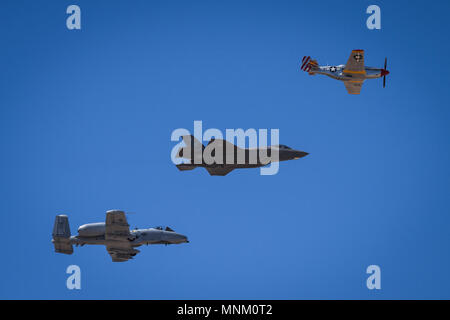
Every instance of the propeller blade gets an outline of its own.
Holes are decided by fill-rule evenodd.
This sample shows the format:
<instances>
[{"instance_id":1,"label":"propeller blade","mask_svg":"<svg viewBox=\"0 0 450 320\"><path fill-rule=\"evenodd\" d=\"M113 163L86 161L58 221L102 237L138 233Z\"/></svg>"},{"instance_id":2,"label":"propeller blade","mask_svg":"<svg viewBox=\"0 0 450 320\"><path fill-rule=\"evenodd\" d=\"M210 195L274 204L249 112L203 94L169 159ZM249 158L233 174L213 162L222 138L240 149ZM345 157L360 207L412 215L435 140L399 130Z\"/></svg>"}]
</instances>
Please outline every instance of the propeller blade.
<instances>
[{"instance_id":1,"label":"propeller blade","mask_svg":"<svg viewBox=\"0 0 450 320\"><path fill-rule=\"evenodd\" d=\"M385 88L386 80L386 76L384 76L383 79L383 88Z\"/></svg>"},{"instance_id":2,"label":"propeller blade","mask_svg":"<svg viewBox=\"0 0 450 320\"><path fill-rule=\"evenodd\" d=\"M386 71L387 65L387 57L385 59L384 68Z\"/></svg>"}]
</instances>

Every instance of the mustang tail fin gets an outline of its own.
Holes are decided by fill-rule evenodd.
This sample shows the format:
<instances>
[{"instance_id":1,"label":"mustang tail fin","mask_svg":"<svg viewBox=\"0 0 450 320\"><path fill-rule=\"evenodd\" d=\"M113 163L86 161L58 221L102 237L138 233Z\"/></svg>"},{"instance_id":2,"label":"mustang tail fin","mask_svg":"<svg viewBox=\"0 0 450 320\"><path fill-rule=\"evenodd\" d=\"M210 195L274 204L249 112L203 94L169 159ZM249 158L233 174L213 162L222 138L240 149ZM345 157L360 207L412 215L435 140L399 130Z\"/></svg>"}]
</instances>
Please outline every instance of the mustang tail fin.
<instances>
[{"instance_id":1,"label":"mustang tail fin","mask_svg":"<svg viewBox=\"0 0 450 320\"><path fill-rule=\"evenodd\" d=\"M55 252L69 254L73 254L73 247L70 241L70 236L71 236L69 223L67 215L56 215L55 219L52 236L52 241L55 248Z\"/></svg>"},{"instance_id":2,"label":"mustang tail fin","mask_svg":"<svg viewBox=\"0 0 450 320\"><path fill-rule=\"evenodd\" d=\"M316 70L318 70L318 64L317 60L311 59L311 57L309 56L304 56L301 63L301 69L306 72L307 72L311 75L314 75Z\"/></svg>"}]
</instances>

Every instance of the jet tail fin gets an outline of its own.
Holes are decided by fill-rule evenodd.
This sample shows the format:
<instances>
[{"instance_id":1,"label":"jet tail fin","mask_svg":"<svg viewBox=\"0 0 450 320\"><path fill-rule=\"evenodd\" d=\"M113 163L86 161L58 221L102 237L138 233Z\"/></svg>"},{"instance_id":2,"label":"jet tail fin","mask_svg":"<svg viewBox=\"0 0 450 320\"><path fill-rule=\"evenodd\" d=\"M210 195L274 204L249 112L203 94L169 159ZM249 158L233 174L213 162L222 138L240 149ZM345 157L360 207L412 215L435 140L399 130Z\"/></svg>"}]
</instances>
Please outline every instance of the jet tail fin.
<instances>
[{"instance_id":1,"label":"jet tail fin","mask_svg":"<svg viewBox=\"0 0 450 320\"><path fill-rule=\"evenodd\" d=\"M69 223L67 215L56 215L52 235L52 241L55 248L55 252L69 254L73 254L73 247L70 241L70 236L71 236Z\"/></svg>"},{"instance_id":2,"label":"jet tail fin","mask_svg":"<svg viewBox=\"0 0 450 320\"><path fill-rule=\"evenodd\" d=\"M319 66L317 60L313 59L312 60L310 56L304 56L301 63L301 69L304 71L309 73L309 75L314 75L319 68L318 68Z\"/></svg>"}]
</instances>

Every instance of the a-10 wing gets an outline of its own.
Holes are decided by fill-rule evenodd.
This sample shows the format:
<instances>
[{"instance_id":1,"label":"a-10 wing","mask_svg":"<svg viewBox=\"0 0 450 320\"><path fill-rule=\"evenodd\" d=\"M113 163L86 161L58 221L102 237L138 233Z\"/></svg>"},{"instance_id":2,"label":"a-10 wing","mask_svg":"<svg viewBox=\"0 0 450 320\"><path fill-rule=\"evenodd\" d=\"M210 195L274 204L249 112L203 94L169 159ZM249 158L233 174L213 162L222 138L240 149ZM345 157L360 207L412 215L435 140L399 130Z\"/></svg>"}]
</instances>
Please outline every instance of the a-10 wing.
<instances>
[{"instance_id":1,"label":"a-10 wing","mask_svg":"<svg viewBox=\"0 0 450 320\"><path fill-rule=\"evenodd\" d=\"M134 249L131 245L130 239L131 235L129 229L129 225L126 218L124 211L113 210L115 211L108 211L106 215L105 232L106 249L111 256L113 262L123 262L128 260L141 251Z\"/></svg>"}]
</instances>

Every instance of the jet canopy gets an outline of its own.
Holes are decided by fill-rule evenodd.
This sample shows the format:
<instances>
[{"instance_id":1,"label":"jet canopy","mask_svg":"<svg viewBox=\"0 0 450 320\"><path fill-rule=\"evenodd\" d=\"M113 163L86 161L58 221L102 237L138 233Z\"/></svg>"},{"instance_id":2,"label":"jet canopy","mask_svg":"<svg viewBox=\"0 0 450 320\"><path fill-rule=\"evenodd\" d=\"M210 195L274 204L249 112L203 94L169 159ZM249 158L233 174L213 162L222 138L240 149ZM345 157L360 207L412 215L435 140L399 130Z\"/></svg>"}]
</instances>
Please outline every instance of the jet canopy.
<instances>
[{"instance_id":1,"label":"jet canopy","mask_svg":"<svg viewBox=\"0 0 450 320\"><path fill-rule=\"evenodd\" d=\"M293 149L285 145L275 145L275 147L278 147L280 149L292 150Z\"/></svg>"}]
</instances>

